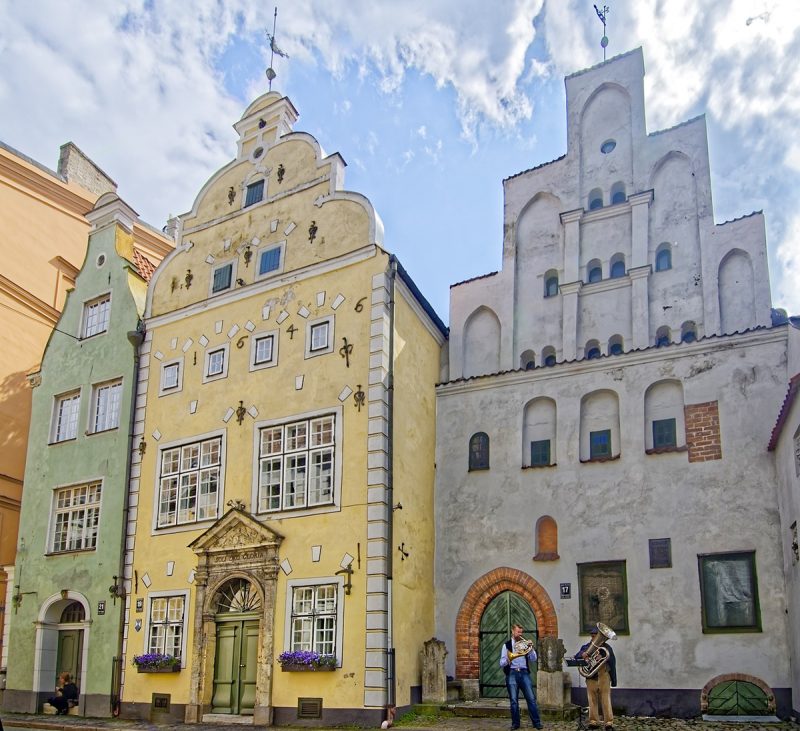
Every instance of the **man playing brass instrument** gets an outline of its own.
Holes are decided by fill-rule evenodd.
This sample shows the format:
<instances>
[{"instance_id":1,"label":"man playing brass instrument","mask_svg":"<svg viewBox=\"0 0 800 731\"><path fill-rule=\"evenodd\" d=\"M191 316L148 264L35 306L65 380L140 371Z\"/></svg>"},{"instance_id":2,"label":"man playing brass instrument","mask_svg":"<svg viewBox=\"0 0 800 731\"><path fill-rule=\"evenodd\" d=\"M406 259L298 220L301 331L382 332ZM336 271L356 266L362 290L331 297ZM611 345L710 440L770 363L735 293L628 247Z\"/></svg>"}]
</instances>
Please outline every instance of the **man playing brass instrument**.
<instances>
[{"instance_id":1,"label":"man playing brass instrument","mask_svg":"<svg viewBox=\"0 0 800 731\"><path fill-rule=\"evenodd\" d=\"M609 644L603 644L603 648L609 652L607 661L603 663L592 677L587 678L586 682L589 710L589 728L599 728L600 724L599 715L599 710L602 706L602 713L606 731L613 731L613 714L610 688L617 686L616 661L613 650ZM598 627L593 627L590 631L591 638L590 642L584 644L576 654L575 659L589 660L590 652L594 649L592 645L598 633Z\"/></svg>"},{"instance_id":2,"label":"man playing brass instrument","mask_svg":"<svg viewBox=\"0 0 800 731\"><path fill-rule=\"evenodd\" d=\"M506 676L506 685L510 700L510 706L512 721L511 730L520 729L520 714L518 697L520 689L526 701L529 717L534 728L539 729L543 728L540 718L535 694L532 685L529 660L536 660L537 655L531 642L522 638L523 628L516 623L512 627L512 638L504 643L501 650L500 665Z\"/></svg>"}]
</instances>

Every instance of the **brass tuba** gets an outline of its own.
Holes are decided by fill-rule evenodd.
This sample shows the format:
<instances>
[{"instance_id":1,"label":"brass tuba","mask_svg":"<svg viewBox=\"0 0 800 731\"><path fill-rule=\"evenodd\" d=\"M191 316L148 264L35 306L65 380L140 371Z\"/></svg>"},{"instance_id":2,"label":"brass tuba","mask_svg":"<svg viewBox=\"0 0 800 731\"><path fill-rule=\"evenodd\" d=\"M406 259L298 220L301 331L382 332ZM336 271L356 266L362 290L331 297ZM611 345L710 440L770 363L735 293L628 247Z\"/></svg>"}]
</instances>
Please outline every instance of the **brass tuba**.
<instances>
[{"instance_id":1,"label":"brass tuba","mask_svg":"<svg viewBox=\"0 0 800 731\"><path fill-rule=\"evenodd\" d=\"M602 623L598 622L597 627L598 632L592 639L590 646L585 651L588 656L586 660L586 665L578 668L579 673L585 678L589 679L595 676L599 670L607 661L610 656L610 650L604 646L607 641L616 639L617 635L611 628Z\"/></svg>"},{"instance_id":2,"label":"brass tuba","mask_svg":"<svg viewBox=\"0 0 800 731\"><path fill-rule=\"evenodd\" d=\"M512 651L508 653L509 662L515 659L529 654L534 649L534 645L533 641L523 638L518 639L512 645Z\"/></svg>"}]
</instances>

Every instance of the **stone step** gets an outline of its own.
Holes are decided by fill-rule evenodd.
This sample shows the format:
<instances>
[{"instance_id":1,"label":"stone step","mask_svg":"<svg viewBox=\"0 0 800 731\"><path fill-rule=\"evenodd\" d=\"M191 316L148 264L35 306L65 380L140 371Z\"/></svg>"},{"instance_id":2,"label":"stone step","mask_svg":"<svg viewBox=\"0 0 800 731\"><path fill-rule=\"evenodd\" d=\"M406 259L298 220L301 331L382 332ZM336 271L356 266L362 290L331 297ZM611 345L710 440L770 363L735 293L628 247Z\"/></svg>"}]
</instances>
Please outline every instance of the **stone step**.
<instances>
[{"instance_id":1,"label":"stone step","mask_svg":"<svg viewBox=\"0 0 800 731\"><path fill-rule=\"evenodd\" d=\"M456 703L448 703L441 706L442 711L455 716L479 718L504 718L509 716L509 699L484 698L477 701L472 701ZM579 707L571 704L563 708L538 707L543 720L556 721L577 719L580 711ZM527 713L527 705L522 697L519 701L521 715Z\"/></svg>"}]
</instances>

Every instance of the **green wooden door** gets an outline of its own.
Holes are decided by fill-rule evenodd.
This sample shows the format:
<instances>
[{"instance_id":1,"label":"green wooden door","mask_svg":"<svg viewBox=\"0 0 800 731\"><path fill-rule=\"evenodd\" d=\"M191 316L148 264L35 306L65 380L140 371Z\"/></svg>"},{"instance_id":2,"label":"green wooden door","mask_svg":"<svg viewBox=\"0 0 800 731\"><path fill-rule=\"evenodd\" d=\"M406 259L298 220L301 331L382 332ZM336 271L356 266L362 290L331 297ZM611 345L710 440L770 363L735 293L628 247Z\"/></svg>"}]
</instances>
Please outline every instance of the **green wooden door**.
<instances>
[{"instance_id":1,"label":"green wooden door","mask_svg":"<svg viewBox=\"0 0 800 731\"><path fill-rule=\"evenodd\" d=\"M718 684L712 688L709 694L707 714L712 715L770 715L768 698L764 691L754 684L744 681L726 681Z\"/></svg>"},{"instance_id":2,"label":"green wooden door","mask_svg":"<svg viewBox=\"0 0 800 731\"><path fill-rule=\"evenodd\" d=\"M53 685L55 687L59 675L63 672L69 672L75 684L80 685L83 630L73 630L59 630L58 635L58 640L56 674Z\"/></svg>"},{"instance_id":3,"label":"green wooden door","mask_svg":"<svg viewBox=\"0 0 800 731\"><path fill-rule=\"evenodd\" d=\"M212 712L246 715L252 715L255 702L259 626L258 620L218 621L216 629L216 641L215 670L212 701Z\"/></svg>"},{"instance_id":4,"label":"green wooden door","mask_svg":"<svg viewBox=\"0 0 800 731\"><path fill-rule=\"evenodd\" d=\"M537 639L536 621L533 611L524 599L512 591L506 591L494 598L485 609L480 621L480 694L485 697L501 697L506 694L505 675L499 664L503 643L510 638L512 624L519 624L524 628L523 637L536 643ZM531 661L531 672L535 675L538 663ZM535 676L532 680L535 688Z\"/></svg>"}]
</instances>

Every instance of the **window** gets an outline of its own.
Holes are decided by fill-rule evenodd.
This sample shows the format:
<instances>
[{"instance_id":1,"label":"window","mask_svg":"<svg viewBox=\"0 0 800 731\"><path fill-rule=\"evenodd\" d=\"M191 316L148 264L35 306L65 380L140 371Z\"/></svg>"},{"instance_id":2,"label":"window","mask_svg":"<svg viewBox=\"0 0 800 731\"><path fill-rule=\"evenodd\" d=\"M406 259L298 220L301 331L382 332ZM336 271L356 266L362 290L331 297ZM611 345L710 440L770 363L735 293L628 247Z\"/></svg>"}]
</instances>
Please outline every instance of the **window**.
<instances>
[{"instance_id":1,"label":"window","mask_svg":"<svg viewBox=\"0 0 800 731\"><path fill-rule=\"evenodd\" d=\"M602 191L598 188L591 190L588 199L588 208L590 211L599 209L603 207L603 198Z\"/></svg>"},{"instance_id":2,"label":"window","mask_svg":"<svg viewBox=\"0 0 800 731\"><path fill-rule=\"evenodd\" d=\"M545 357L544 361L544 365L547 367L555 366L556 362L556 357L554 354L550 354Z\"/></svg>"},{"instance_id":3,"label":"window","mask_svg":"<svg viewBox=\"0 0 800 731\"><path fill-rule=\"evenodd\" d=\"M333 338L334 322L333 317L330 317L311 321L307 324L306 333L306 344L305 357L308 358L323 354L330 353L333 351Z\"/></svg>"},{"instance_id":4,"label":"window","mask_svg":"<svg viewBox=\"0 0 800 731\"><path fill-rule=\"evenodd\" d=\"M602 354L597 340L591 340L587 342L584 350L586 359L595 359L600 358Z\"/></svg>"},{"instance_id":5,"label":"window","mask_svg":"<svg viewBox=\"0 0 800 731\"><path fill-rule=\"evenodd\" d=\"M56 489L54 493L53 513L54 513L51 551L55 553L69 551L90 550L96 547L101 495L101 482Z\"/></svg>"},{"instance_id":6,"label":"window","mask_svg":"<svg viewBox=\"0 0 800 731\"><path fill-rule=\"evenodd\" d=\"M609 340L608 347L608 351L607 351L609 355L619 355L623 353L624 347L624 343L621 335L613 335Z\"/></svg>"},{"instance_id":7,"label":"window","mask_svg":"<svg viewBox=\"0 0 800 731\"><path fill-rule=\"evenodd\" d=\"M278 361L278 337L279 331L277 330L259 332L253 333L250 341L250 370L252 371L276 366Z\"/></svg>"},{"instance_id":8,"label":"window","mask_svg":"<svg viewBox=\"0 0 800 731\"><path fill-rule=\"evenodd\" d=\"M258 365L270 362L273 358L273 350L274 338L273 334L268 336L260 337L255 340L254 364Z\"/></svg>"},{"instance_id":9,"label":"window","mask_svg":"<svg viewBox=\"0 0 800 731\"><path fill-rule=\"evenodd\" d=\"M212 294L224 291L231 288L233 276L233 262L229 262L213 270L212 279Z\"/></svg>"},{"instance_id":10,"label":"window","mask_svg":"<svg viewBox=\"0 0 800 731\"><path fill-rule=\"evenodd\" d=\"M159 395L163 395L174 392L179 392L182 388L182 372L183 358L172 361L163 363L161 367L161 377Z\"/></svg>"},{"instance_id":11,"label":"window","mask_svg":"<svg viewBox=\"0 0 800 731\"><path fill-rule=\"evenodd\" d=\"M749 552L703 555L698 555L701 595L703 632L711 632L729 630L760 631L761 627L756 575L755 552Z\"/></svg>"},{"instance_id":12,"label":"window","mask_svg":"<svg viewBox=\"0 0 800 731\"><path fill-rule=\"evenodd\" d=\"M246 194L244 206L247 207L255 204L263 200L264 192L264 181L263 179L246 186Z\"/></svg>"},{"instance_id":13,"label":"window","mask_svg":"<svg viewBox=\"0 0 800 731\"><path fill-rule=\"evenodd\" d=\"M525 350L520 357L520 367L525 370L533 370L535 367L535 353L531 350Z\"/></svg>"},{"instance_id":14,"label":"window","mask_svg":"<svg viewBox=\"0 0 800 731\"><path fill-rule=\"evenodd\" d=\"M150 596L149 624L147 639L147 652L170 655L182 659L184 645L186 610L186 597L183 593L178 595Z\"/></svg>"},{"instance_id":15,"label":"window","mask_svg":"<svg viewBox=\"0 0 800 731\"><path fill-rule=\"evenodd\" d=\"M657 249L655 262L655 270L656 272L668 270L672 268L671 255L671 249L669 243L662 243Z\"/></svg>"},{"instance_id":16,"label":"window","mask_svg":"<svg viewBox=\"0 0 800 731\"><path fill-rule=\"evenodd\" d=\"M336 640L337 636L337 610L338 588L336 584L322 584L324 585L295 587L292 591L291 636L291 651L314 651L321 655L336 656L337 652Z\"/></svg>"},{"instance_id":17,"label":"window","mask_svg":"<svg viewBox=\"0 0 800 731\"><path fill-rule=\"evenodd\" d=\"M681 332L681 342L688 343L694 342L697 338L696 331L696 325L692 322L686 322L682 325Z\"/></svg>"},{"instance_id":18,"label":"window","mask_svg":"<svg viewBox=\"0 0 800 731\"><path fill-rule=\"evenodd\" d=\"M80 405L80 391L76 391L56 398L54 412L52 435L51 438L54 443L68 440L75 439L77 434L77 427Z\"/></svg>"},{"instance_id":19,"label":"window","mask_svg":"<svg viewBox=\"0 0 800 731\"><path fill-rule=\"evenodd\" d=\"M654 420L652 423L653 435L653 449L673 447L677 447L676 428L676 419L674 418Z\"/></svg>"},{"instance_id":20,"label":"window","mask_svg":"<svg viewBox=\"0 0 800 731\"><path fill-rule=\"evenodd\" d=\"M258 512L266 512L328 505L334 503L335 447L335 414L327 415L267 427L260 429L258 500Z\"/></svg>"},{"instance_id":21,"label":"window","mask_svg":"<svg viewBox=\"0 0 800 731\"><path fill-rule=\"evenodd\" d=\"M600 261L596 259L589 262L587 266L587 282L590 283L598 282L602 280L602 270Z\"/></svg>"},{"instance_id":22,"label":"window","mask_svg":"<svg viewBox=\"0 0 800 731\"><path fill-rule=\"evenodd\" d=\"M545 288L544 297L553 297L557 295L559 286L557 273L553 272L548 272L545 279Z\"/></svg>"},{"instance_id":23,"label":"window","mask_svg":"<svg viewBox=\"0 0 800 731\"><path fill-rule=\"evenodd\" d=\"M490 443L488 434L481 432L475 434L470 438L469 447L469 471L482 470L488 470L490 465L489 453L490 449Z\"/></svg>"},{"instance_id":24,"label":"window","mask_svg":"<svg viewBox=\"0 0 800 731\"><path fill-rule=\"evenodd\" d=\"M620 254L617 254L612 257L610 269L610 278L617 278L624 277L626 273L626 269L624 255Z\"/></svg>"},{"instance_id":25,"label":"window","mask_svg":"<svg viewBox=\"0 0 800 731\"><path fill-rule=\"evenodd\" d=\"M556 365L556 356L555 349L551 346L546 346L542 352L542 361L545 366L550 367Z\"/></svg>"},{"instance_id":26,"label":"window","mask_svg":"<svg viewBox=\"0 0 800 731\"><path fill-rule=\"evenodd\" d=\"M590 432L590 459L601 459L611 457L611 431L607 428L606 430L594 431Z\"/></svg>"},{"instance_id":27,"label":"window","mask_svg":"<svg viewBox=\"0 0 800 731\"><path fill-rule=\"evenodd\" d=\"M259 266L258 271L259 275L264 275L280 269L281 255L281 247L277 246L261 252L259 258Z\"/></svg>"},{"instance_id":28,"label":"window","mask_svg":"<svg viewBox=\"0 0 800 731\"><path fill-rule=\"evenodd\" d=\"M220 379L226 377L228 372L229 348L228 342L223 345L211 349L206 352L205 359L205 368L204 372L203 383Z\"/></svg>"},{"instance_id":29,"label":"window","mask_svg":"<svg viewBox=\"0 0 800 731\"><path fill-rule=\"evenodd\" d=\"M92 417L92 432L100 432L119 427L120 405L122 390L122 380L113 382L100 385L94 387Z\"/></svg>"},{"instance_id":30,"label":"window","mask_svg":"<svg viewBox=\"0 0 800 731\"><path fill-rule=\"evenodd\" d=\"M612 139L608 139L601 144L600 150L602 154L609 154L615 149L616 145L616 141Z\"/></svg>"},{"instance_id":31,"label":"window","mask_svg":"<svg viewBox=\"0 0 800 731\"><path fill-rule=\"evenodd\" d=\"M671 343L671 332L669 326L662 326L657 330L656 337L656 347L660 347L668 345Z\"/></svg>"},{"instance_id":32,"label":"window","mask_svg":"<svg viewBox=\"0 0 800 731\"><path fill-rule=\"evenodd\" d=\"M626 196L624 183L618 182L612 186L611 191L611 205L622 203L626 202Z\"/></svg>"},{"instance_id":33,"label":"window","mask_svg":"<svg viewBox=\"0 0 800 731\"><path fill-rule=\"evenodd\" d=\"M157 528L193 523L217 517L221 476L222 440L221 436L161 450Z\"/></svg>"},{"instance_id":34,"label":"window","mask_svg":"<svg viewBox=\"0 0 800 731\"><path fill-rule=\"evenodd\" d=\"M549 466L551 461L550 440L545 440L533 441L530 443L531 459L530 466Z\"/></svg>"},{"instance_id":35,"label":"window","mask_svg":"<svg viewBox=\"0 0 800 731\"><path fill-rule=\"evenodd\" d=\"M111 297L110 293L88 302L84 304L83 323L82 338L88 338L106 331L108 328L110 313Z\"/></svg>"}]
</instances>

